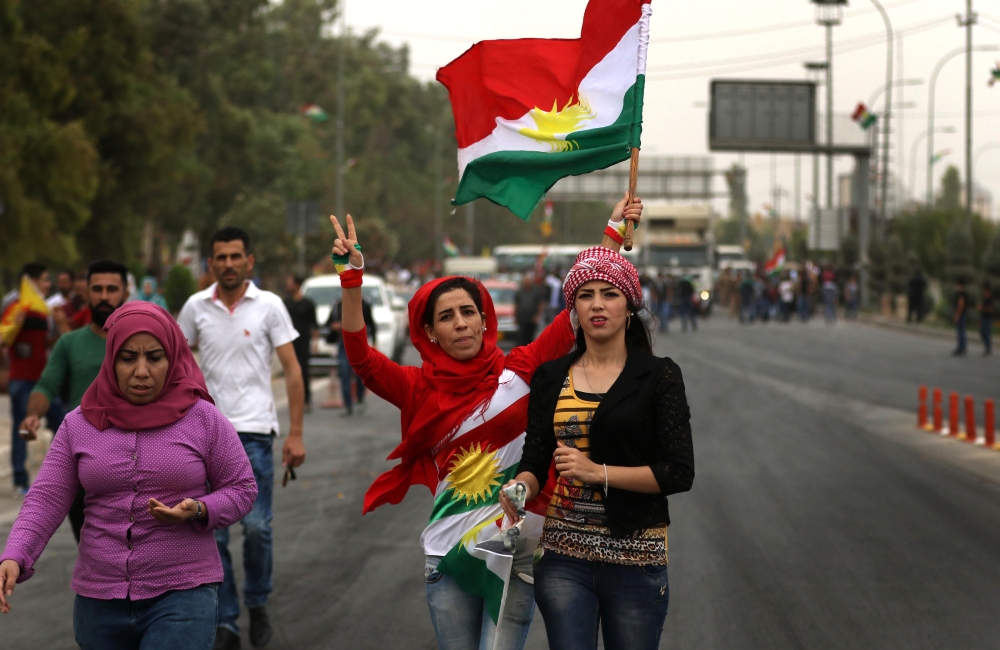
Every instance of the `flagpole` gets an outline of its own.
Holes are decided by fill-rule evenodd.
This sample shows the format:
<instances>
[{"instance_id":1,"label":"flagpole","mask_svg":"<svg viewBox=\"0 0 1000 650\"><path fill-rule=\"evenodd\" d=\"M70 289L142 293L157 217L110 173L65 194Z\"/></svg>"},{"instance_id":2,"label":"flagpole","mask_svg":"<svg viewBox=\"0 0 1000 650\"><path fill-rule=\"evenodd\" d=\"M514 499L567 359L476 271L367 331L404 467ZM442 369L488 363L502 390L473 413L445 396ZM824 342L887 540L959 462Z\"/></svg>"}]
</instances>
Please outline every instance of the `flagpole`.
<instances>
[{"instance_id":1,"label":"flagpole","mask_svg":"<svg viewBox=\"0 0 1000 650\"><path fill-rule=\"evenodd\" d=\"M634 202L636 191L639 155L640 149L634 146L631 150L631 154L628 195L628 200L626 207ZM623 246L625 251L631 251L633 247L632 237L633 231L633 222L626 219L626 227Z\"/></svg>"}]
</instances>

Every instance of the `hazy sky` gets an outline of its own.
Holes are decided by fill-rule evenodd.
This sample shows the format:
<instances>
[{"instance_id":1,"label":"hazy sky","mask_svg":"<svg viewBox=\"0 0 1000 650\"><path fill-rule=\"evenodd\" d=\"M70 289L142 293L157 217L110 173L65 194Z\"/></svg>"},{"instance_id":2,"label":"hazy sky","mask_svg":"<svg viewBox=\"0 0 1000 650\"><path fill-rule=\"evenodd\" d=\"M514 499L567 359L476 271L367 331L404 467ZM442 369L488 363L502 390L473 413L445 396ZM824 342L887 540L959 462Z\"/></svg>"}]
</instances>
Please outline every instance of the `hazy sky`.
<instances>
[{"instance_id":1,"label":"hazy sky","mask_svg":"<svg viewBox=\"0 0 1000 650\"><path fill-rule=\"evenodd\" d=\"M824 29L815 24L814 6L807 0L720 0L678 1L654 0L644 113L643 152L660 155L707 155L707 105L709 82L712 78L804 79L803 61L825 59ZM426 79L478 40L526 37L578 37L586 0L347 0L346 20L354 32L378 27L387 42L410 45L413 74ZM916 106L904 110L901 128L894 109L893 167L910 188L912 144L927 130L928 80L934 66L947 52L965 45L965 31L957 26L954 14L964 12L965 0L883 0L896 34L895 78L920 79L924 84L894 90L893 103L914 102ZM886 47L884 23L869 0L851 0L841 25L834 28L834 112L850 113L858 101L867 101L885 82ZM972 74L974 98L974 153L979 153L975 177L1000 202L1000 83L991 88L986 85L1000 52L974 53ZM950 149L951 153L935 169L939 177L948 163L955 164L964 172L964 56L957 56L944 66L936 85L936 126L954 126L955 134L935 134L935 150ZM747 155L751 211L762 211L771 198L771 155ZM1000 45L1000 0L974 0L974 9L981 16L973 37L975 45ZM794 194L794 156L777 156L777 183ZM801 172L802 213L806 211L812 187L811 157L803 157ZM915 190L922 197L925 191L925 143L917 149ZM714 154L716 168L728 167L737 158L735 154ZM791 216L794 208L793 196L784 197L781 204L782 215ZM837 163L837 173L849 172L854 165L848 157ZM726 190L720 177L715 190ZM818 99L825 106L822 88Z\"/></svg>"}]
</instances>

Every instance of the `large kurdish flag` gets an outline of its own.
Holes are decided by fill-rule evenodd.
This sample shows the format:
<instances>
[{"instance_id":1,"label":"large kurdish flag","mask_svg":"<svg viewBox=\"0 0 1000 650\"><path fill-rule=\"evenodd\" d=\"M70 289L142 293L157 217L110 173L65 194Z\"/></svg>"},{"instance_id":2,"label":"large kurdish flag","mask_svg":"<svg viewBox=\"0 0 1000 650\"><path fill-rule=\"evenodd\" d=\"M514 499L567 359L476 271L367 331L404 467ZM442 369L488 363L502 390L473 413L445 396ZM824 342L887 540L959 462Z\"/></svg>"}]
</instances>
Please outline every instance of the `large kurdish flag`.
<instances>
[{"instance_id":1,"label":"large kurdish flag","mask_svg":"<svg viewBox=\"0 0 1000 650\"><path fill-rule=\"evenodd\" d=\"M465 592L481 596L494 623L500 620L513 559L474 548L499 532L498 522L503 515L499 502L500 487L517 475L525 435L518 430L518 409L507 408L519 401L528 399L529 385L508 369L500 377L500 384L486 411L463 422L450 442L435 455L444 475L435 491L435 502L429 523L421 538L426 555L444 556L437 570L453 577ZM543 517L528 512L523 533L538 540Z\"/></svg>"},{"instance_id":2,"label":"large kurdish flag","mask_svg":"<svg viewBox=\"0 0 1000 650\"><path fill-rule=\"evenodd\" d=\"M604 168L629 158L631 148L640 146L644 81L651 0L589 0L579 39L522 39L479 42L439 71L436 78L448 88L455 118L460 182L453 204L464 204L480 197L488 198L527 220L541 198L560 178Z\"/></svg>"}]
</instances>

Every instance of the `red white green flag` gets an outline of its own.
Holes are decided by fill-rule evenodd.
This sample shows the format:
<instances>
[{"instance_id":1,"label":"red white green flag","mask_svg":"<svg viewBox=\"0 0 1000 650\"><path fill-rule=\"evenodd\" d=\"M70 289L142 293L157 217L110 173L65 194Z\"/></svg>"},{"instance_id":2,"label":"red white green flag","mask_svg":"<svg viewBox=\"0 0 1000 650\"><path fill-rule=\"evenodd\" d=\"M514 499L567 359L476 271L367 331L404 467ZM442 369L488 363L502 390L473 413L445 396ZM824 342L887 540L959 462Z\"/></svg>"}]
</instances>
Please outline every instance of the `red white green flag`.
<instances>
[{"instance_id":1,"label":"red white green flag","mask_svg":"<svg viewBox=\"0 0 1000 650\"><path fill-rule=\"evenodd\" d=\"M786 250L781 246L774 254L770 260L765 265L764 269L765 273L769 275L780 271L784 269L786 258Z\"/></svg>"},{"instance_id":2,"label":"red white green flag","mask_svg":"<svg viewBox=\"0 0 1000 650\"><path fill-rule=\"evenodd\" d=\"M453 204L460 205L483 197L507 208L526 221L547 190L564 176L584 174L628 159L632 147L640 147L643 96L651 0L590 0L584 14L581 36L577 39L517 39L479 42L439 71L436 78L448 89L455 118L460 182Z\"/></svg>"}]
</instances>

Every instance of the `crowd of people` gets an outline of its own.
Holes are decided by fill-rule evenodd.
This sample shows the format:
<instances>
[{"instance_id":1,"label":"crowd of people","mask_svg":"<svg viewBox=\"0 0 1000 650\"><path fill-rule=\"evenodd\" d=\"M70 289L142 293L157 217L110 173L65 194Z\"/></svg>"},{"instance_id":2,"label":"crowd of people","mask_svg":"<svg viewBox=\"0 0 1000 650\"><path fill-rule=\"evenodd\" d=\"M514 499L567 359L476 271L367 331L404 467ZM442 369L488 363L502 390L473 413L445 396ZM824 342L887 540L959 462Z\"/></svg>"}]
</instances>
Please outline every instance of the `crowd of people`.
<instances>
[{"instance_id":1,"label":"crowd of people","mask_svg":"<svg viewBox=\"0 0 1000 650\"><path fill-rule=\"evenodd\" d=\"M145 278L130 292L127 267L113 260L92 263L81 282L61 272L53 296L45 266L25 266L19 291L5 298L1 332L11 359L12 404L15 488L25 498L0 558L0 612L10 612L15 585L32 577L39 555L68 515L80 548L73 579L75 641L83 648L240 648L240 600L229 547L231 526L242 523L245 605L251 646L265 647L273 634L266 608L272 591L274 443L281 434L272 386L271 361L277 355L284 372L290 424L281 452L284 485L304 461L303 416L308 401L307 352L318 331L314 304L302 295L302 277L289 279L287 301L251 282L254 260L249 235L233 226L216 232L209 245L214 284L188 298L176 319L165 309L153 278ZM616 205L600 245L586 250L547 296L524 301L535 326L545 314L546 329L505 355L497 346L497 320L489 292L477 280L448 276L424 284L409 303L410 336L423 365L402 367L373 348L370 327L374 324L361 296L364 262L351 217L344 232L336 218L334 256L343 294L328 323L338 336L342 360L365 388L400 408L402 442L391 457L401 462L376 480L365 496L364 511L401 502L411 484L425 484L441 501L461 488L462 472L451 474L468 454L502 453L509 468L503 488L491 477L459 546L496 520L520 532L500 609L428 531L422 536L427 602L440 649L479 648L522 649L538 602L552 648L596 648L599 627L607 648L657 648L669 600L667 573L667 496L690 489L694 475L690 419L680 367L652 354L650 323L641 317L658 299L619 252L627 219L639 223L642 205ZM56 435L33 483L29 480L24 451L45 418ZM525 511L507 497L512 488L526 500ZM162 558L184 557L184 571Z\"/></svg>"},{"instance_id":2,"label":"crowd of people","mask_svg":"<svg viewBox=\"0 0 1000 650\"><path fill-rule=\"evenodd\" d=\"M857 319L860 295L857 275L853 273L844 278L839 278L833 264L817 265L807 262L799 267L767 272L762 269L755 271L726 269L721 273L716 285L717 304L742 323L766 323L772 321L786 323L796 320L807 322L821 311L823 319L828 323L835 322L839 308L843 307L845 318Z\"/></svg>"}]
</instances>

